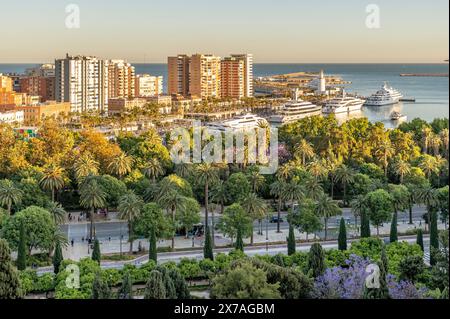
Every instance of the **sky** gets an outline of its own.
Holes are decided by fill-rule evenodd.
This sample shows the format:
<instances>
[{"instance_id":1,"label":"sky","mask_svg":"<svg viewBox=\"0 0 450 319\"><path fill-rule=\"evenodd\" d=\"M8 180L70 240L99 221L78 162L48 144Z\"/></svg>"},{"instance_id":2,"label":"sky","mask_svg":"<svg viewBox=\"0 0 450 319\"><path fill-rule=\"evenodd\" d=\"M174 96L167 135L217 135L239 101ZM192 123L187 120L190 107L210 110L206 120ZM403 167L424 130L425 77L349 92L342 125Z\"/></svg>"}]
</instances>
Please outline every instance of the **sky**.
<instances>
[{"instance_id":1,"label":"sky","mask_svg":"<svg viewBox=\"0 0 450 319\"><path fill-rule=\"evenodd\" d=\"M0 0L0 63L25 63L50 62L69 54L95 55L104 58L122 58L131 62L162 63L167 61L167 57L181 53L209 53L221 56L245 52L254 54L255 63L441 63L448 58L449 18L449 0L319 0L121 0L19 0ZM68 4L76 4L80 11L79 28L66 28L66 19L71 14L65 11ZM373 23L376 12L366 13L368 4L375 4L379 10L379 28L368 28L366 24L368 16Z\"/></svg>"}]
</instances>

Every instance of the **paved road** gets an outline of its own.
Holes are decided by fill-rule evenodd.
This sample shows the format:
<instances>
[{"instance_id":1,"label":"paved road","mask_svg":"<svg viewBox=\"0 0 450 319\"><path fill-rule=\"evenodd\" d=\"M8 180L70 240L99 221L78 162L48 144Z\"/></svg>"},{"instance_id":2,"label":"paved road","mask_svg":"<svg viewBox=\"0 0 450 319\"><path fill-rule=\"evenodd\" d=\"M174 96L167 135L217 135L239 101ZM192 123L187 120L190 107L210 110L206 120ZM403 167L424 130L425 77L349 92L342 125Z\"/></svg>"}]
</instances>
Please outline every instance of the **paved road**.
<instances>
[{"instance_id":1,"label":"paved road","mask_svg":"<svg viewBox=\"0 0 450 319\"><path fill-rule=\"evenodd\" d=\"M97 222L95 225L95 235L101 240L114 239L118 239L122 236L126 241L128 232L126 221L112 221L110 222ZM71 223L73 224L61 226L64 234L66 234L69 240L73 239L78 242L84 238L86 239L89 235L89 223ZM344 208L342 216L334 217L330 219L329 224L330 227L337 226L341 218L342 217L346 218L350 224L354 224L354 217L349 208ZM423 207L415 206L413 212L413 220L418 222L423 221L422 217L425 212L426 214L426 209ZM409 221L408 214L407 212L399 213L399 224ZM286 230L290 227L286 221L286 211L282 214L284 221L281 225L281 230ZM277 223L269 223L268 230L275 230L277 227ZM214 220L216 224L220 221L220 217L216 215ZM258 228L258 222L254 222L254 226L255 232ZM263 220L263 232L266 228L265 223Z\"/></svg>"},{"instance_id":2,"label":"paved road","mask_svg":"<svg viewBox=\"0 0 450 319\"><path fill-rule=\"evenodd\" d=\"M195 250L191 251L187 251L166 253L158 253L158 262L161 264L172 261L177 263L186 258L199 260L203 259L203 250ZM246 247L245 252L247 256L264 255L275 255L280 253L287 254L287 248L286 243L282 245L270 245L266 248L265 246L250 247ZM102 262L101 267L104 269L122 269L127 263L138 267L148 262L148 255L146 255L131 261L122 261ZM337 249L338 247L337 241L330 241L326 242L321 242L322 247L327 250L332 249ZM308 251L313 243L302 243L297 245L297 251ZM38 269L37 273L40 275L47 273L53 272L53 267L44 267ZM405 241L409 243L416 243L416 236L408 236L399 238L400 241ZM429 250L430 241L428 236L424 236L424 246L425 252ZM214 250L214 254L223 253L227 253L231 251L231 248L223 248ZM428 262L427 257L429 260L429 255L425 255L425 262ZM350 243L354 241L350 239Z\"/></svg>"}]
</instances>

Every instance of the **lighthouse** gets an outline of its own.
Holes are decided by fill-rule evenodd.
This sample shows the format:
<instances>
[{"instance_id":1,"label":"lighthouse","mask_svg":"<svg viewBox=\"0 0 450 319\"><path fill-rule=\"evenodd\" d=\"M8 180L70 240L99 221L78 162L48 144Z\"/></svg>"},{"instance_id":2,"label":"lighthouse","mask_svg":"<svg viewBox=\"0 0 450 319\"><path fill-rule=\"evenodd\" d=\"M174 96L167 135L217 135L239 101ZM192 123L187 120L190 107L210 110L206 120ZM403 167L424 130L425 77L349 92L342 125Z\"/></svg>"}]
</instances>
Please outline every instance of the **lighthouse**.
<instances>
[{"instance_id":1,"label":"lighthouse","mask_svg":"<svg viewBox=\"0 0 450 319\"><path fill-rule=\"evenodd\" d=\"M326 80L324 75L324 71L322 69L319 74L318 88L317 90L319 94L326 94Z\"/></svg>"}]
</instances>

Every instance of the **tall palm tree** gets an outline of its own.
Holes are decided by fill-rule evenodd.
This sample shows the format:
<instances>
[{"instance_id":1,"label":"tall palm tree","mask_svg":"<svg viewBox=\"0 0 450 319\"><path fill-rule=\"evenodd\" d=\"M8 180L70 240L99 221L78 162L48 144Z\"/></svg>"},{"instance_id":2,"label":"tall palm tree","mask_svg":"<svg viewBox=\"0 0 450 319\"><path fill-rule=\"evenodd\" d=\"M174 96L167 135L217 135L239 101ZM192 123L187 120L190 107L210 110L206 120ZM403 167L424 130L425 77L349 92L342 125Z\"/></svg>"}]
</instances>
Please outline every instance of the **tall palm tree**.
<instances>
[{"instance_id":1,"label":"tall palm tree","mask_svg":"<svg viewBox=\"0 0 450 319\"><path fill-rule=\"evenodd\" d=\"M381 141L375 151L375 154L378 159L382 162L384 170L384 174L386 178L387 176L389 162L389 158L394 154L394 149L390 140L387 136L381 140Z\"/></svg>"},{"instance_id":2,"label":"tall palm tree","mask_svg":"<svg viewBox=\"0 0 450 319\"><path fill-rule=\"evenodd\" d=\"M400 179L400 183L403 184L404 178L404 176L409 174L411 171L411 166L408 162L403 160L402 158L399 158L395 161L394 166L395 173Z\"/></svg>"},{"instance_id":3,"label":"tall palm tree","mask_svg":"<svg viewBox=\"0 0 450 319\"><path fill-rule=\"evenodd\" d=\"M175 164L175 171L176 175L181 176L179 177L185 178L189 176L192 172L192 164L186 163Z\"/></svg>"},{"instance_id":4,"label":"tall palm tree","mask_svg":"<svg viewBox=\"0 0 450 319\"><path fill-rule=\"evenodd\" d=\"M300 142L295 145L294 152L295 157L300 158L302 166L306 165L306 160L311 158L315 155L313 145L304 139L301 139Z\"/></svg>"},{"instance_id":5,"label":"tall palm tree","mask_svg":"<svg viewBox=\"0 0 450 319\"><path fill-rule=\"evenodd\" d=\"M171 190L167 192L159 199L158 204L165 209L169 211L170 211L173 225L175 226L176 222L176 214L178 210L184 210L186 207L186 203L187 199L176 191L175 190ZM172 249L176 248L175 247L175 234L173 234L172 239Z\"/></svg>"},{"instance_id":6,"label":"tall palm tree","mask_svg":"<svg viewBox=\"0 0 450 319\"><path fill-rule=\"evenodd\" d=\"M310 198L314 200L317 200L324 191L321 185L316 178L308 178L303 183L305 191L305 195Z\"/></svg>"},{"instance_id":7,"label":"tall palm tree","mask_svg":"<svg viewBox=\"0 0 450 319\"><path fill-rule=\"evenodd\" d=\"M355 218L355 227L357 227L357 220L358 216L362 217L364 213L365 215L368 209L366 199L364 195L358 195L356 198L351 201L351 210Z\"/></svg>"},{"instance_id":8,"label":"tall palm tree","mask_svg":"<svg viewBox=\"0 0 450 319\"><path fill-rule=\"evenodd\" d=\"M428 223L430 223L432 210L435 209L436 206L438 202L438 191L430 186L426 186L418 190L417 194L416 195L416 201L423 204L427 207Z\"/></svg>"},{"instance_id":9,"label":"tall palm tree","mask_svg":"<svg viewBox=\"0 0 450 319\"><path fill-rule=\"evenodd\" d=\"M51 202L48 208L47 209L51 214L53 217L53 218L55 225L59 225L64 223L65 219L66 212L62 205L59 203L55 202Z\"/></svg>"},{"instance_id":10,"label":"tall palm tree","mask_svg":"<svg viewBox=\"0 0 450 319\"><path fill-rule=\"evenodd\" d=\"M335 175L335 180L337 183L341 183L343 187L344 195L343 201L345 206L345 204L347 200L347 186L354 181L354 176L355 174L353 170L345 165L344 163L337 168Z\"/></svg>"},{"instance_id":11,"label":"tall palm tree","mask_svg":"<svg viewBox=\"0 0 450 319\"><path fill-rule=\"evenodd\" d=\"M287 182L282 198L286 203L290 202L291 206L292 213L294 213L294 206L296 201L298 202L304 198L304 191L301 184L294 180L288 183Z\"/></svg>"},{"instance_id":12,"label":"tall palm tree","mask_svg":"<svg viewBox=\"0 0 450 319\"><path fill-rule=\"evenodd\" d=\"M140 216L143 205L143 200L132 191L129 191L119 199L118 209L119 213L119 218L123 219L128 221L128 234L130 245L130 251L129 249L130 255L133 251L133 222Z\"/></svg>"},{"instance_id":13,"label":"tall palm tree","mask_svg":"<svg viewBox=\"0 0 450 319\"><path fill-rule=\"evenodd\" d=\"M130 156L128 156L124 153L122 153L118 156L114 157L108 166L108 170L113 174L121 178L131 172L133 163L133 158Z\"/></svg>"},{"instance_id":14,"label":"tall palm tree","mask_svg":"<svg viewBox=\"0 0 450 319\"><path fill-rule=\"evenodd\" d=\"M12 181L11 180L3 179L5 180L0 180L0 205L6 207L9 215L10 214L11 214L12 205L16 204L16 205L20 203L22 199L23 195L23 191L16 187Z\"/></svg>"},{"instance_id":15,"label":"tall palm tree","mask_svg":"<svg viewBox=\"0 0 450 319\"><path fill-rule=\"evenodd\" d=\"M422 143L423 151L426 155L427 154L429 150L430 142L433 132L431 128L427 126L426 126L422 128Z\"/></svg>"},{"instance_id":16,"label":"tall palm tree","mask_svg":"<svg viewBox=\"0 0 450 319\"><path fill-rule=\"evenodd\" d=\"M423 158L421 160L419 164L419 166L426 175L429 181L431 179L433 173L438 173L439 171L439 167L436 158L430 155L425 154Z\"/></svg>"},{"instance_id":17,"label":"tall palm tree","mask_svg":"<svg viewBox=\"0 0 450 319\"><path fill-rule=\"evenodd\" d=\"M259 191L261 187L264 183L265 179L259 172L259 170L252 171L248 176L249 181L251 186L252 186L252 191L256 193L257 192Z\"/></svg>"},{"instance_id":18,"label":"tall palm tree","mask_svg":"<svg viewBox=\"0 0 450 319\"><path fill-rule=\"evenodd\" d=\"M209 227L208 218L209 190L209 186L213 183L218 179L217 169L212 165L208 163L201 163L196 168L196 175L200 183L204 185L204 190L205 212L205 227Z\"/></svg>"},{"instance_id":19,"label":"tall palm tree","mask_svg":"<svg viewBox=\"0 0 450 319\"><path fill-rule=\"evenodd\" d=\"M430 139L430 147L431 147L433 151L433 155L436 156L440 154L440 150L442 142L441 138L439 135L433 134Z\"/></svg>"},{"instance_id":20,"label":"tall palm tree","mask_svg":"<svg viewBox=\"0 0 450 319\"><path fill-rule=\"evenodd\" d=\"M277 224L277 233L281 233L280 225L281 213L282 205L283 201L283 197L286 187L286 183L283 181L279 179L278 178L275 182L270 185L270 194L276 198L278 203L277 208L277 217L278 215Z\"/></svg>"},{"instance_id":21,"label":"tall palm tree","mask_svg":"<svg viewBox=\"0 0 450 319\"><path fill-rule=\"evenodd\" d=\"M144 175L149 178L152 179L153 183L155 183L157 178L162 175L164 174L164 170L159 160L155 157L150 159L144 169Z\"/></svg>"},{"instance_id":22,"label":"tall palm tree","mask_svg":"<svg viewBox=\"0 0 450 319\"><path fill-rule=\"evenodd\" d=\"M339 214L340 209L336 203L328 196L324 193L319 197L319 198L316 203L315 211L317 215L323 218L324 219L325 233L324 239L327 240L328 228L328 221L329 217L335 216Z\"/></svg>"},{"instance_id":23,"label":"tall palm tree","mask_svg":"<svg viewBox=\"0 0 450 319\"><path fill-rule=\"evenodd\" d=\"M99 167L99 162L96 161L90 154L86 152L79 157L77 159L74 164L74 170L75 176L78 182L81 183L84 179L85 178L90 175L98 175Z\"/></svg>"},{"instance_id":24,"label":"tall palm tree","mask_svg":"<svg viewBox=\"0 0 450 319\"><path fill-rule=\"evenodd\" d=\"M229 199L229 196L224 182L220 179L216 184L212 190L212 194L211 198L213 202L220 205L220 212L223 217L225 204ZM214 236L215 236L214 231L215 233L215 218L214 214L215 210L213 208L212 213L212 225L211 230L213 247L215 247Z\"/></svg>"},{"instance_id":25,"label":"tall palm tree","mask_svg":"<svg viewBox=\"0 0 450 319\"><path fill-rule=\"evenodd\" d=\"M49 165L44 169L43 176L39 182L40 186L45 190L47 191L51 191L52 196L52 200L54 203L55 199L55 192L63 188L64 186L63 169L55 165Z\"/></svg>"},{"instance_id":26,"label":"tall palm tree","mask_svg":"<svg viewBox=\"0 0 450 319\"><path fill-rule=\"evenodd\" d=\"M252 219L254 222L254 220L258 220L260 221L267 216L267 212L268 210L266 205L263 199L259 198L255 193L251 193L242 200L241 203L242 208L247 212ZM251 245L255 244L254 243L254 232L252 228L251 241ZM252 227L253 229L253 225L252 223Z\"/></svg>"},{"instance_id":27,"label":"tall palm tree","mask_svg":"<svg viewBox=\"0 0 450 319\"><path fill-rule=\"evenodd\" d=\"M442 143L443 148L445 153L444 155L448 160L449 156L449 129L445 128L447 129L443 129L440 133L440 136Z\"/></svg>"},{"instance_id":28,"label":"tall palm tree","mask_svg":"<svg viewBox=\"0 0 450 319\"><path fill-rule=\"evenodd\" d=\"M102 208L106 206L106 195L101 186L97 183L96 179L90 179L90 180L81 184L80 191L80 202L81 206L87 209L90 209L90 239L93 239L93 233L95 214L95 209Z\"/></svg>"},{"instance_id":29,"label":"tall palm tree","mask_svg":"<svg viewBox=\"0 0 450 319\"><path fill-rule=\"evenodd\" d=\"M294 175L294 171L295 167L294 167L293 163L289 162L279 168L277 172L277 177L285 181L286 181L293 177Z\"/></svg>"},{"instance_id":30,"label":"tall palm tree","mask_svg":"<svg viewBox=\"0 0 450 319\"><path fill-rule=\"evenodd\" d=\"M326 176L328 172L326 166L325 166L323 161L318 159L316 159L310 163L309 164L307 168L309 173L317 180L318 180Z\"/></svg>"}]
</instances>

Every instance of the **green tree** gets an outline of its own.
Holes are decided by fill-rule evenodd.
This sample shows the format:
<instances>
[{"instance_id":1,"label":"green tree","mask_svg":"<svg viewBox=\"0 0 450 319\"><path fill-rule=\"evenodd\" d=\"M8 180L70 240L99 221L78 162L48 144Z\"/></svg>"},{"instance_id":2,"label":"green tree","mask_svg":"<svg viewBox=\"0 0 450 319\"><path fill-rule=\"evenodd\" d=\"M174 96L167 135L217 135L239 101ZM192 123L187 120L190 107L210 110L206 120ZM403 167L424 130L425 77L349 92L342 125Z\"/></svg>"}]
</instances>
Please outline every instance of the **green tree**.
<instances>
[{"instance_id":1,"label":"green tree","mask_svg":"<svg viewBox=\"0 0 450 319\"><path fill-rule=\"evenodd\" d=\"M133 159L131 156L128 156L124 153L122 153L118 156L114 157L108 165L108 169L111 174L113 174L121 179L122 178L126 175L132 171Z\"/></svg>"},{"instance_id":2,"label":"green tree","mask_svg":"<svg viewBox=\"0 0 450 319\"><path fill-rule=\"evenodd\" d=\"M333 216L340 215L342 214L342 212L338 205L329 197L325 194L323 193L319 198L316 204L316 208L315 210L316 214L324 219L325 233L324 239L327 240L328 230L328 219Z\"/></svg>"},{"instance_id":3,"label":"green tree","mask_svg":"<svg viewBox=\"0 0 450 319\"><path fill-rule=\"evenodd\" d=\"M366 197L369 215L369 218L372 223L377 229L377 236L379 236L379 228L382 224L386 222L391 218L392 206L392 198L384 189L380 189L369 193Z\"/></svg>"},{"instance_id":4,"label":"green tree","mask_svg":"<svg viewBox=\"0 0 450 319\"><path fill-rule=\"evenodd\" d=\"M110 299L111 297L111 290L107 282L102 278L101 273L99 270L95 275L94 280L92 286L92 290L91 299Z\"/></svg>"},{"instance_id":5,"label":"green tree","mask_svg":"<svg viewBox=\"0 0 450 319\"><path fill-rule=\"evenodd\" d=\"M63 255L61 245L59 242L57 242L55 248L55 250L52 261L54 269L54 273L57 275L59 273L61 264L63 261Z\"/></svg>"},{"instance_id":6,"label":"green tree","mask_svg":"<svg viewBox=\"0 0 450 319\"><path fill-rule=\"evenodd\" d=\"M55 165L51 164L44 169L43 176L39 182L40 186L46 191L50 191L52 195L52 201L55 202L55 193L63 188L65 183L63 176L63 169Z\"/></svg>"},{"instance_id":7,"label":"green tree","mask_svg":"<svg viewBox=\"0 0 450 319\"><path fill-rule=\"evenodd\" d=\"M219 228L225 236L229 236L232 240L237 237L238 230L240 230L241 236L246 238L250 236L252 231L252 220L245 211L240 205L236 203L226 208L222 217L219 224Z\"/></svg>"},{"instance_id":8,"label":"green tree","mask_svg":"<svg viewBox=\"0 0 450 319\"><path fill-rule=\"evenodd\" d=\"M66 218L66 212L62 205L60 203L54 202L50 202L48 205L48 210L52 216L54 221L55 225L60 225L64 223Z\"/></svg>"},{"instance_id":9,"label":"green tree","mask_svg":"<svg viewBox=\"0 0 450 319\"><path fill-rule=\"evenodd\" d=\"M11 253L8 244L5 240L0 238L0 274L1 278L0 283L0 299L16 299L21 298L23 294L20 283L19 277L17 272L11 261Z\"/></svg>"},{"instance_id":10,"label":"green tree","mask_svg":"<svg viewBox=\"0 0 450 319\"><path fill-rule=\"evenodd\" d=\"M173 281L172 278L169 273L169 269L165 267L157 267L155 270L159 271L162 275L166 293L166 298L164 299L177 299L177 292Z\"/></svg>"},{"instance_id":11,"label":"green tree","mask_svg":"<svg viewBox=\"0 0 450 319\"><path fill-rule=\"evenodd\" d=\"M315 203L310 199L306 199L299 204L299 213L291 214L289 218L290 223L294 225L301 232L306 234L306 240L308 240L308 235L319 231L323 229L323 225L319 217L315 213Z\"/></svg>"},{"instance_id":12,"label":"green tree","mask_svg":"<svg viewBox=\"0 0 450 319\"><path fill-rule=\"evenodd\" d=\"M363 238L370 238L371 236L370 224L370 220L368 214L369 213L363 212L362 216L361 217L361 232L360 237Z\"/></svg>"},{"instance_id":13,"label":"green tree","mask_svg":"<svg viewBox=\"0 0 450 319\"><path fill-rule=\"evenodd\" d=\"M212 298L223 299L278 299L281 297L278 289L280 284L269 284L267 280L267 274L262 269L258 269L249 262L245 262L235 267L231 267L224 273L215 277L213 281L211 294Z\"/></svg>"},{"instance_id":14,"label":"green tree","mask_svg":"<svg viewBox=\"0 0 450 319\"><path fill-rule=\"evenodd\" d=\"M81 184L80 195L80 202L81 206L87 209L90 209L90 238L92 239L94 236L93 232L96 209L105 207L106 203L105 199L106 195L101 187L94 178Z\"/></svg>"},{"instance_id":15,"label":"green tree","mask_svg":"<svg viewBox=\"0 0 450 319\"><path fill-rule=\"evenodd\" d=\"M415 283L417 278L420 274L422 274L425 269L425 264L424 266L423 258L420 256L406 256L405 258L400 261L399 267L401 271L400 279L401 277L401 279L409 281Z\"/></svg>"},{"instance_id":16,"label":"green tree","mask_svg":"<svg viewBox=\"0 0 450 319\"><path fill-rule=\"evenodd\" d=\"M23 193L20 189L16 187L12 181L5 179L4 180L0 180L0 206L6 207L8 213L11 214L11 209L14 204L16 205L20 203L22 199L23 195Z\"/></svg>"},{"instance_id":17,"label":"green tree","mask_svg":"<svg viewBox=\"0 0 450 319\"><path fill-rule=\"evenodd\" d=\"M159 300L162 299L166 299L166 291L165 284L163 280L163 276L160 271L153 270L150 274L150 275L145 288L144 299L155 299Z\"/></svg>"},{"instance_id":18,"label":"green tree","mask_svg":"<svg viewBox=\"0 0 450 319\"><path fill-rule=\"evenodd\" d=\"M126 272L123 276L122 283L120 288L118 292L118 299L133 299L133 283L132 278L129 272Z\"/></svg>"},{"instance_id":19,"label":"green tree","mask_svg":"<svg viewBox=\"0 0 450 319\"><path fill-rule=\"evenodd\" d=\"M175 289L177 297L177 299L185 300L190 298L190 292L187 284L185 279L184 278L177 269L169 269L169 274L173 282Z\"/></svg>"},{"instance_id":20,"label":"green tree","mask_svg":"<svg viewBox=\"0 0 450 319\"><path fill-rule=\"evenodd\" d=\"M245 210L252 220L252 221L257 220L261 220L267 216L267 207L264 201L260 198L254 193L251 193L245 198L241 202L241 207ZM250 243L252 246L254 243L254 231L252 229ZM253 228L253 221L252 223L252 228Z\"/></svg>"},{"instance_id":21,"label":"green tree","mask_svg":"<svg viewBox=\"0 0 450 319\"><path fill-rule=\"evenodd\" d=\"M225 186L228 194L229 202L234 203L239 202L241 199L246 197L251 191L251 186L245 174L241 173L233 173L228 179L225 183Z\"/></svg>"},{"instance_id":22,"label":"green tree","mask_svg":"<svg viewBox=\"0 0 450 319\"><path fill-rule=\"evenodd\" d=\"M428 221L430 221L432 212L433 211L435 210L438 203L438 191L430 186L426 186L421 188L417 191L416 198L417 202L424 204L426 206L427 210L428 217Z\"/></svg>"},{"instance_id":23,"label":"green tree","mask_svg":"<svg viewBox=\"0 0 450 319\"><path fill-rule=\"evenodd\" d=\"M177 220L179 225L185 229L186 233L186 238L189 232L193 229L194 225L199 224L201 220L200 213L200 206L198 202L193 198L186 198L186 203L185 201L184 209L178 209L177 214Z\"/></svg>"},{"instance_id":24,"label":"green tree","mask_svg":"<svg viewBox=\"0 0 450 319\"><path fill-rule=\"evenodd\" d=\"M200 184L204 185L204 192L205 214L205 227L209 227L208 217L209 209L209 186L213 183L218 179L217 170L215 167L208 163L201 163L196 168L196 175L198 180Z\"/></svg>"},{"instance_id":25,"label":"green tree","mask_svg":"<svg viewBox=\"0 0 450 319\"><path fill-rule=\"evenodd\" d=\"M27 253L26 242L27 242L26 237L24 221L22 220L20 224L20 233L18 249L17 262L17 269L22 271L26 269L27 262L26 261L27 257Z\"/></svg>"},{"instance_id":26,"label":"green tree","mask_svg":"<svg viewBox=\"0 0 450 319\"><path fill-rule=\"evenodd\" d=\"M314 278L321 276L325 271L326 267L325 265L325 261L324 252L322 246L318 243L314 243L311 247L308 256L308 264L307 268Z\"/></svg>"},{"instance_id":27,"label":"green tree","mask_svg":"<svg viewBox=\"0 0 450 319\"><path fill-rule=\"evenodd\" d=\"M204 249L204 258L207 259L214 260L214 257L212 244L211 239L210 228L208 227L206 227L205 237L204 246L203 251Z\"/></svg>"},{"instance_id":28,"label":"green tree","mask_svg":"<svg viewBox=\"0 0 450 319\"><path fill-rule=\"evenodd\" d=\"M431 212L430 234L430 262L431 266L436 264L435 251L433 250L439 250L439 235L437 217L437 213L434 211Z\"/></svg>"},{"instance_id":29,"label":"green tree","mask_svg":"<svg viewBox=\"0 0 450 319\"><path fill-rule=\"evenodd\" d=\"M101 259L100 244L98 239L95 239L92 254L92 260L96 261L99 265L101 261Z\"/></svg>"},{"instance_id":30,"label":"green tree","mask_svg":"<svg viewBox=\"0 0 450 319\"><path fill-rule=\"evenodd\" d=\"M141 211L144 204L143 200L132 191L130 191L120 198L118 208L119 214L119 218L128 221L128 236L130 244L129 250L130 254L133 252L133 243L134 239L133 230L133 222L140 217Z\"/></svg>"},{"instance_id":31,"label":"green tree","mask_svg":"<svg viewBox=\"0 0 450 319\"><path fill-rule=\"evenodd\" d=\"M79 184L81 184L86 177L90 176L94 176L98 175L99 169L99 162L95 160L91 154L87 152L86 152L77 158L73 166L74 170L75 177Z\"/></svg>"},{"instance_id":32,"label":"green tree","mask_svg":"<svg viewBox=\"0 0 450 319\"><path fill-rule=\"evenodd\" d=\"M399 241L398 240L397 223L397 214L395 213L392 214L392 219L390 233L390 241L391 243Z\"/></svg>"},{"instance_id":33,"label":"green tree","mask_svg":"<svg viewBox=\"0 0 450 319\"><path fill-rule=\"evenodd\" d=\"M348 250L347 249L347 235L345 219L341 217L340 224L338 239L338 249L342 251Z\"/></svg>"},{"instance_id":34,"label":"green tree","mask_svg":"<svg viewBox=\"0 0 450 319\"><path fill-rule=\"evenodd\" d=\"M343 188L343 199L344 205L346 204L347 200L347 189L348 185L352 183L354 180L354 175L355 175L354 171L350 168L343 164L336 169L335 176L335 182L341 184Z\"/></svg>"},{"instance_id":35,"label":"green tree","mask_svg":"<svg viewBox=\"0 0 450 319\"><path fill-rule=\"evenodd\" d=\"M149 260L153 260L156 264L157 260L157 247L156 232L154 227L151 227L150 234L149 245L150 243L149 252Z\"/></svg>"},{"instance_id":36,"label":"green tree","mask_svg":"<svg viewBox=\"0 0 450 319\"><path fill-rule=\"evenodd\" d=\"M236 241L235 245L235 249L244 252L244 245L242 235L241 227L238 227L237 230Z\"/></svg>"},{"instance_id":37,"label":"green tree","mask_svg":"<svg viewBox=\"0 0 450 319\"><path fill-rule=\"evenodd\" d=\"M157 239L169 239L173 236L174 230L174 226L172 222L170 217L165 214L163 210L158 204L154 203L150 203L143 206L139 219L135 220L133 224L134 229L133 233L137 236L145 237L146 238L150 237L152 231L154 230Z\"/></svg>"},{"instance_id":38,"label":"green tree","mask_svg":"<svg viewBox=\"0 0 450 319\"><path fill-rule=\"evenodd\" d=\"M176 215L178 210L182 211L186 209L187 199L187 198L180 194L176 191L175 190L171 190L161 197L159 201L159 204L171 212L172 222L175 228L176 220ZM175 232L173 232L172 239L172 249L176 248L175 247Z\"/></svg>"},{"instance_id":39,"label":"green tree","mask_svg":"<svg viewBox=\"0 0 450 319\"><path fill-rule=\"evenodd\" d=\"M153 183L156 183L156 179L164 174L164 170L161 163L158 158L151 158L147 163L145 166L144 171L144 175L149 178L152 179Z\"/></svg>"},{"instance_id":40,"label":"green tree","mask_svg":"<svg viewBox=\"0 0 450 319\"><path fill-rule=\"evenodd\" d=\"M417 235L416 244L420 246L421 250L424 251L423 233L422 229L420 229L417 231Z\"/></svg>"},{"instance_id":41,"label":"green tree","mask_svg":"<svg viewBox=\"0 0 450 319\"><path fill-rule=\"evenodd\" d=\"M289 224L289 234L287 238L287 242L288 254L290 256L296 253L296 242L294 233L294 229L292 224Z\"/></svg>"},{"instance_id":42,"label":"green tree","mask_svg":"<svg viewBox=\"0 0 450 319\"><path fill-rule=\"evenodd\" d=\"M277 200L277 217L278 215L277 224L277 233L281 233L281 222L280 224L281 216L281 212L283 200L283 194L286 187L286 183L284 181L277 179L275 182L270 185L270 194L276 198Z\"/></svg>"}]
</instances>

